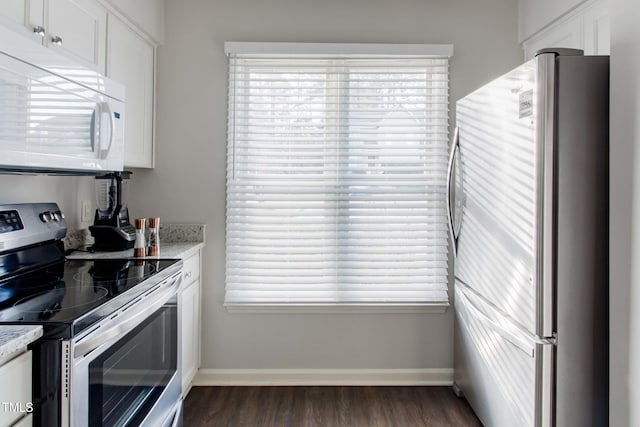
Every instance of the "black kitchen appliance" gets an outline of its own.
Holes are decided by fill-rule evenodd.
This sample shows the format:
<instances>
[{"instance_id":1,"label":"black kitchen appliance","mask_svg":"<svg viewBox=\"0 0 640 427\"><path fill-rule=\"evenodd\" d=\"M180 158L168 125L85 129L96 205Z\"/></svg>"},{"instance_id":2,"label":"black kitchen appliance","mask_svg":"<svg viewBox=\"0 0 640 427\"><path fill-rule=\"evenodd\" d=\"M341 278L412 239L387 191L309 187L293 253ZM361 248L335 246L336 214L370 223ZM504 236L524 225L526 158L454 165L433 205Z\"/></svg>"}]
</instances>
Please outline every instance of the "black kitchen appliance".
<instances>
[{"instance_id":1,"label":"black kitchen appliance","mask_svg":"<svg viewBox=\"0 0 640 427\"><path fill-rule=\"evenodd\" d=\"M132 172L123 171L105 174L95 177L96 201L97 207L93 226L88 227L95 240L93 251L118 251L133 248L135 240L135 229L130 223L127 205L128 181Z\"/></svg>"},{"instance_id":2,"label":"black kitchen appliance","mask_svg":"<svg viewBox=\"0 0 640 427\"><path fill-rule=\"evenodd\" d=\"M23 325L42 325L43 337L29 346L33 357L33 426L172 426L181 424L181 382L179 352L178 291L181 278L182 261L167 259L108 259L66 259L61 239L67 234L65 220L57 204L30 204L0 205L0 324Z\"/></svg>"}]
</instances>

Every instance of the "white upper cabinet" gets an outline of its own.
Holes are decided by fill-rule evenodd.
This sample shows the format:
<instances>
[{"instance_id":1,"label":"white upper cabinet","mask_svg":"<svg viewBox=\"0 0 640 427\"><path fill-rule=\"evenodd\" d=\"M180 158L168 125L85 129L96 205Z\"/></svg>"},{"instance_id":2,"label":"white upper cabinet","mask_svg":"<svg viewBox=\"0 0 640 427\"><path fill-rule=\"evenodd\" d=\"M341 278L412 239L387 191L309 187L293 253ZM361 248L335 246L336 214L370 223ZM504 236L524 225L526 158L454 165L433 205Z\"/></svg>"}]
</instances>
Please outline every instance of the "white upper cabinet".
<instances>
[{"instance_id":1,"label":"white upper cabinet","mask_svg":"<svg viewBox=\"0 0 640 427\"><path fill-rule=\"evenodd\" d=\"M125 105L125 167L135 167L152 168L154 159L153 141L154 95L154 46L135 32L125 23L113 15L109 15L107 53L107 76L125 85L126 90Z\"/></svg>"},{"instance_id":2,"label":"white upper cabinet","mask_svg":"<svg viewBox=\"0 0 640 427\"><path fill-rule=\"evenodd\" d=\"M13 24L17 26L23 26L26 20L25 1L23 0L4 0L4 1L0 10L0 15L4 21L5 19L9 25Z\"/></svg>"},{"instance_id":3,"label":"white upper cabinet","mask_svg":"<svg viewBox=\"0 0 640 427\"><path fill-rule=\"evenodd\" d=\"M551 47L560 48L573 48L583 50L586 55L610 55L609 0L590 0L581 2L578 6L559 16L552 19L538 31L535 32L522 42L525 60L531 59L538 50ZM541 22L527 22L527 15L520 15L520 26L531 29L541 25ZM537 2L521 0L520 5L527 4L530 12L536 7L540 7ZM531 16L538 16L533 12ZM520 30L521 34L527 32Z\"/></svg>"},{"instance_id":4,"label":"white upper cabinet","mask_svg":"<svg viewBox=\"0 0 640 427\"><path fill-rule=\"evenodd\" d=\"M49 48L54 49L67 56L74 58L84 65L105 73L105 57L106 23L107 12L100 4L91 0L2 0L2 8L0 8L0 23L7 27L19 32Z\"/></svg>"},{"instance_id":5,"label":"white upper cabinet","mask_svg":"<svg viewBox=\"0 0 640 427\"><path fill-rule=\"evenodd\" d=\"M125 167L154 168L154 130L155 48L163 36L164 4L161 0L0 0L0 24L68 57L109 77L125 86Z\"/></svg>"},{"instance_id":6,"label":"white upper cabinet","mask_svg":"<svg viewBox=\"0 0 640 427\"><path fill-rule=\"evenodd\" d=\"M105 72L105 58L106 24L107 12L101 5L95 2L86 0L48 0L45 6L47 21L47 34L44 39L51 48L56 49L69 56L74 57L100 71Z\"/></svg>"},{"instance_id":7,"label":"white upper cabinet","mask_svg":"<svg viewBox=\"0 0 640 427\"><path fill-rule=\"evenodd\" d=\"M600 55L610 55L610 9L609 0L600 0L595 2L589 7L585 9L584 14L583 23L584 27L583 31L584 37L584 49L587 54Z\"/></svg>"},{"instance_id":8,"label":"white upper cabinet","mask_svg":"<svg viewBox=\"0 0 640 427\"><path fill-rule=\"evenodd\" d=\"M136 27L156 44L162 44L164 39L164 0L102 0L103 3L107 5L112 9L127 17L131 22L135 23Z\"/></svg>"},{"instance_id":9,"label":"white upper cabinet","mask_svg":"<svg viewBox=\"0 0 640 427\"><path fill-rule=\"evenodd\" d=\"M45 35L44 18L44 0L2 0L2 7L0 7L0 23L4 26L10 28L27 36L41 43Z\"/></svg>"}]
</instances>

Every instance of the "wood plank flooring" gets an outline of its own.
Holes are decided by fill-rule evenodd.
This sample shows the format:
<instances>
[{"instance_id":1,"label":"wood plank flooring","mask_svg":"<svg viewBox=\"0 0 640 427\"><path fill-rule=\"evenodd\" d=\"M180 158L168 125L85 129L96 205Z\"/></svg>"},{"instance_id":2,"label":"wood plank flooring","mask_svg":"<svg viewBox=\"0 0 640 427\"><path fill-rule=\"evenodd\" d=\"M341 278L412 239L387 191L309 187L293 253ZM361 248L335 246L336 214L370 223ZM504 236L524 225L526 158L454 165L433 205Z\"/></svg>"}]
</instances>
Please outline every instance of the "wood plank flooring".
<instances>
[{"instance_id":1,"label":"wood plank flooring","mask_svg":"<svg viewBox=\"0 0 640 427\"><path fill-rule=\"evenodd\" d=\"M215 426L242 427L335 427L384 427L443 426L468 427L482 426L466 401L455 396L450 387L375 387L363 386L359 387L289 386L285 387L265 386L193 387L184 402L184 427Z\"/></svg>"}]
</instances>

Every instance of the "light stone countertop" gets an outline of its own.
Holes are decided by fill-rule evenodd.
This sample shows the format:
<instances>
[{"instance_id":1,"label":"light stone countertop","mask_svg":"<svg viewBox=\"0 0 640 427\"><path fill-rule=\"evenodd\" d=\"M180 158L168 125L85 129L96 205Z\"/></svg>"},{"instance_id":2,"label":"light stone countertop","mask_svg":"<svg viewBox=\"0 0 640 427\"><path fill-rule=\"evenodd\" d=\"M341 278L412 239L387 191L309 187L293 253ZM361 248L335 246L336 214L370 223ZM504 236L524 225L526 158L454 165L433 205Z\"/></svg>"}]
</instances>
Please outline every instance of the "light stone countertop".
<instances>
[{"instance_id":1,"label":"light stone countertop","mask_svg":"<svg viewBox=\"0 0 640 427\"><path fill-rule=\"evenodd\" d=\"M204 247L204 243L200 242L187 242L165 243L160 243L160 256L145 257L145 259L171 258L172 259L185 259L196 253L199 250ZM71 253L66 256L67 259L114 259L133 258L133 249L127 249L129 250L110 252L90 252L81 250L77 250Z\"/></svg>"},{"instance_id":2,"label":"light stone countertop","mask_svg":"<svg viewBox=\"0 0 640 427\"><path fill-rule=\"evenodd\" d=\"M24 351L28 344L32 343L43 335L43 330L42 326L36 325L0 325L0 364L12 358L15 353Z\"/></svg>"},{"instance_id":3,"label":"light stone countertop","mask_svg":"<svg viewBox=\"0 0 640 427\"><path fill-rule=\"evenodd\" d=\"M160 255L152 257L144 257L150 259L166 258L177 259L185 259L191 256L205 246L205 224L163 224L161 221L160 228ZM83 249L77 249L67 254L67 259L112 259L133 258L133 249L111 252L102 251L98 252L90 252ZM88 234L88 230L81 230L69 234L70 242L68 242L73 248L86 247L92 244L92 237Z\"/></svg>"}]
</instances>

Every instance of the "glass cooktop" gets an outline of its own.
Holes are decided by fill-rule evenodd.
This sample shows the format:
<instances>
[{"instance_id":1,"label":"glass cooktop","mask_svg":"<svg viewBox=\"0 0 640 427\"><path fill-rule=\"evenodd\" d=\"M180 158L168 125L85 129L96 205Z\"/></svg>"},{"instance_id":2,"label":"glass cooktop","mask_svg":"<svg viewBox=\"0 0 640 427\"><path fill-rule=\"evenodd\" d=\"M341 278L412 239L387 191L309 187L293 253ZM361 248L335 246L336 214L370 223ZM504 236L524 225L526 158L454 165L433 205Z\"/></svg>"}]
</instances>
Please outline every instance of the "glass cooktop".
<instances>
[{"instance_id":1,"label":"glass cooktop","mask_svg":"<svg viewBox=\"0 0 640 427\"><path fill-rule=\"evenodd\" d=\"M43 324L45 336L68 338L77 334L85 328L118 309L147 289L147 285L133 289L147 279L166 270L179 261L168 259L76 259L62 261L0 282L0 324Z\"/></svg>"}]
</instances>

